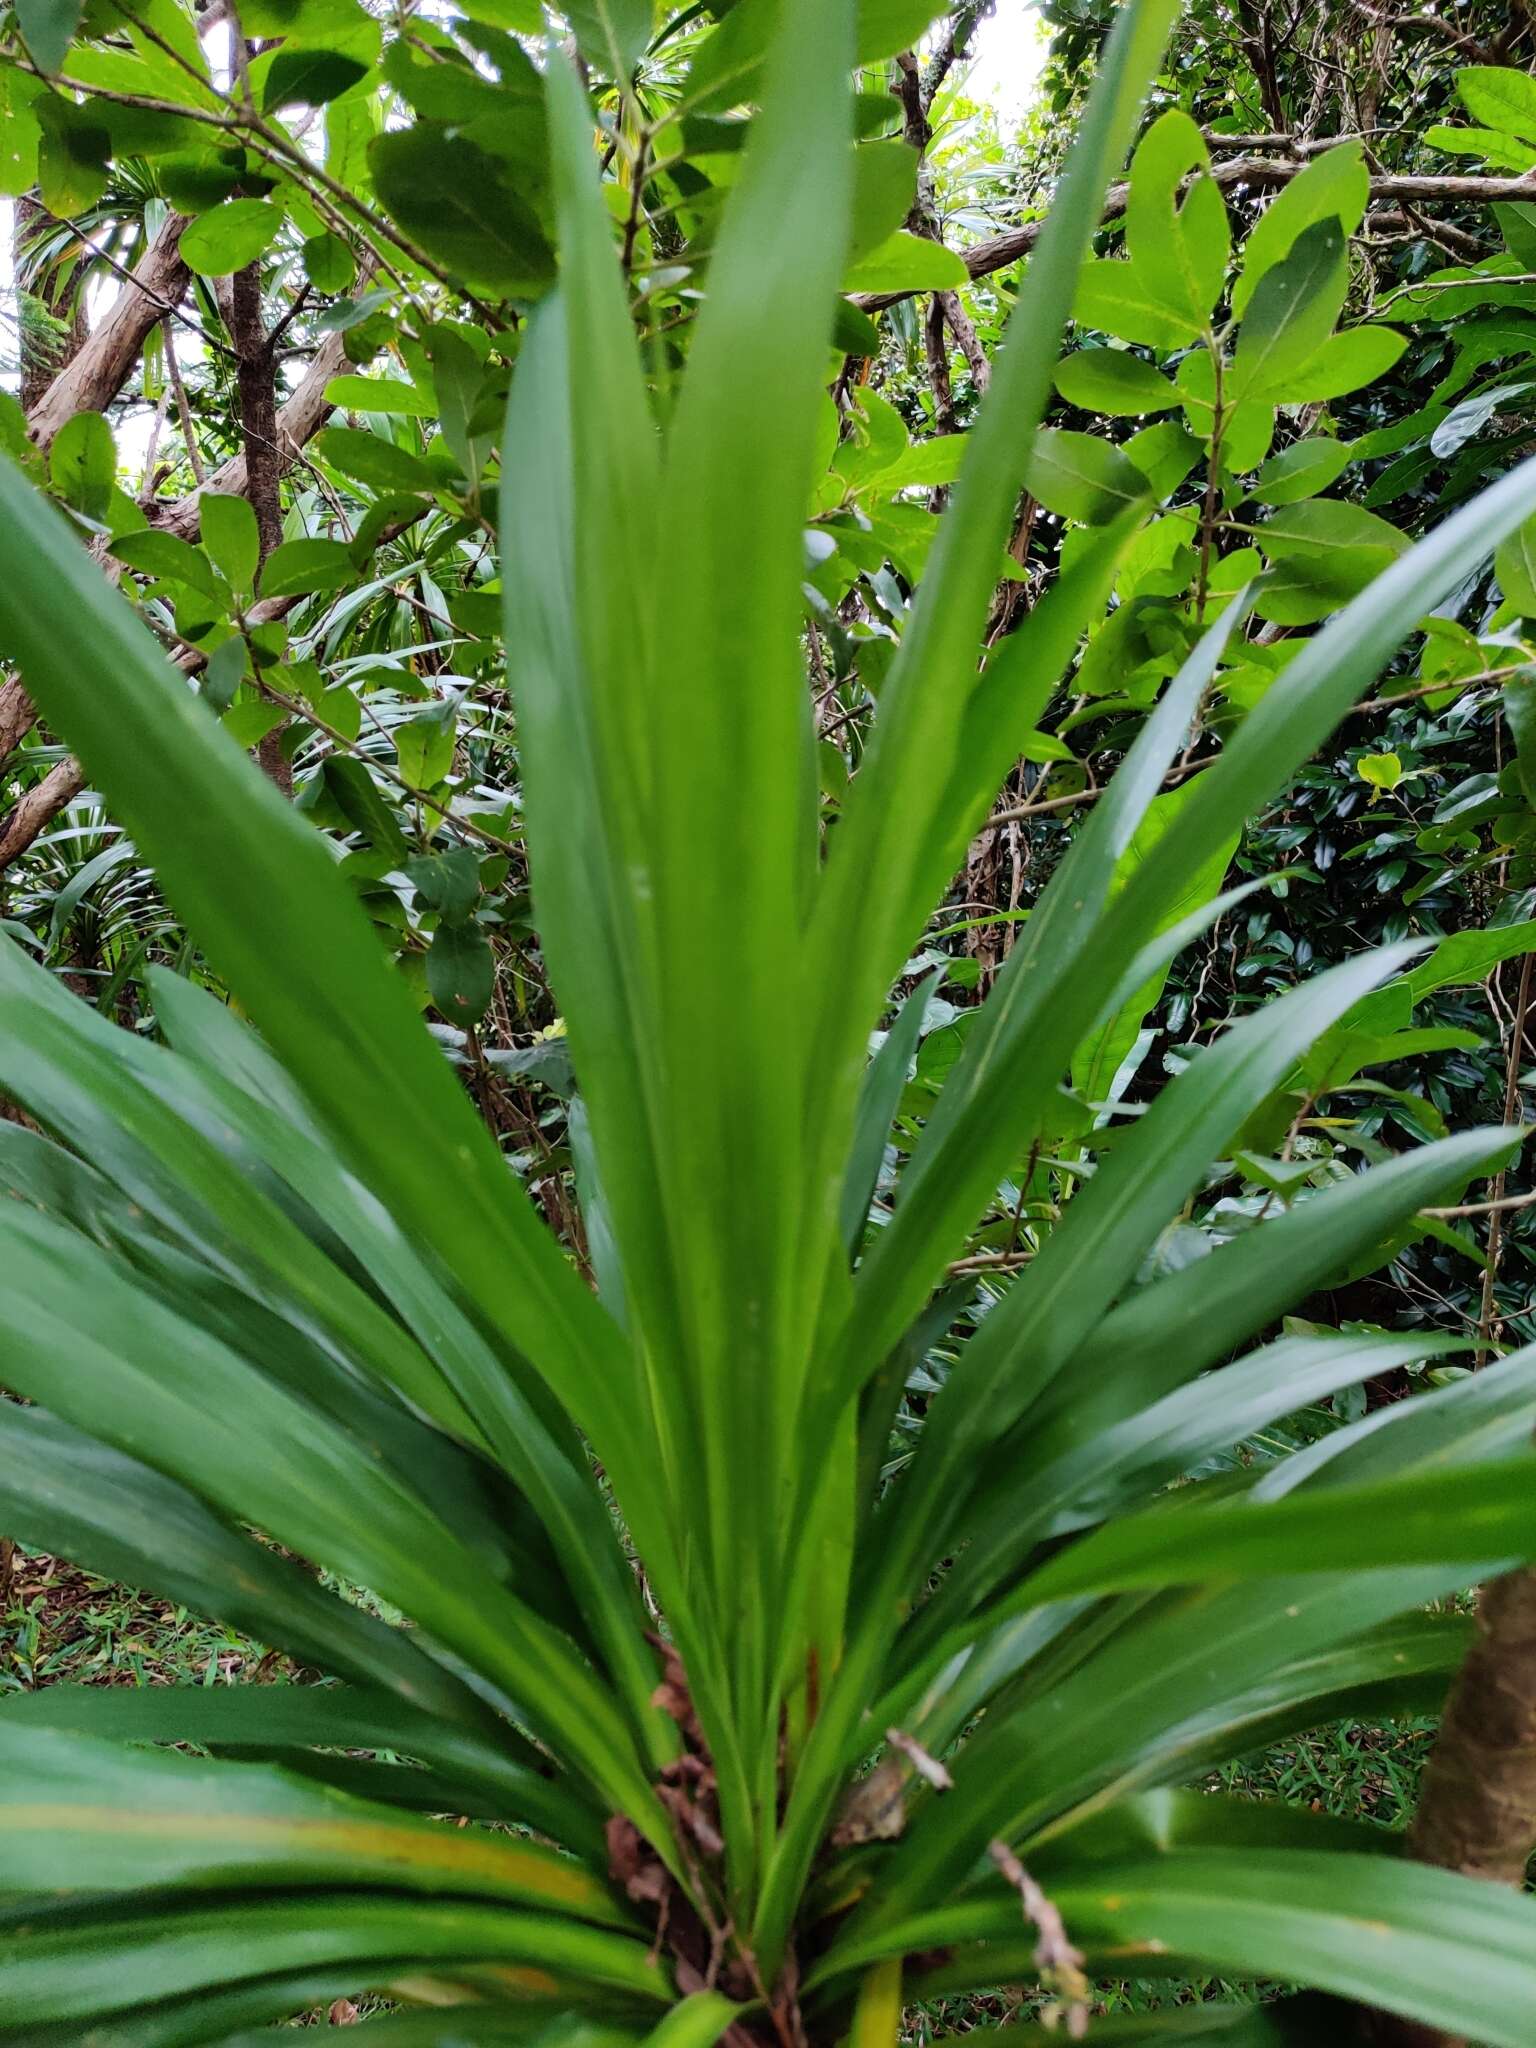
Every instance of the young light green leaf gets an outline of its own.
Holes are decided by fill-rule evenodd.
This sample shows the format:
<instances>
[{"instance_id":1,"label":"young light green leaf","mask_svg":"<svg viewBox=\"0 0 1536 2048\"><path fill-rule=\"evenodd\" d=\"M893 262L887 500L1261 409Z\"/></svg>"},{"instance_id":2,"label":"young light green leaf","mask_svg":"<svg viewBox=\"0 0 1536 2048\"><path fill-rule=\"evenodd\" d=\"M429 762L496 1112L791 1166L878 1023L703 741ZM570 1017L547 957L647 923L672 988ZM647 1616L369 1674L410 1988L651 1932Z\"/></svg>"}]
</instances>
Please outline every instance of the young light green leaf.
<instances>
[{"instance_id":1,"label":"young light green leaf","mask_svg":"<svg viewBox=\"0 0 1536 2048\"><path fill-rule=\"evenodd\" d=\"M1231 369L1230 385L1223 393L1235 403L1247 399L1273 399L1288 395L1290 383L1324 344L1341 312L1347 284L1343 232L1331 216L1302 230L1289 254L1260 277L1244 317Z\"/></svg>"},{"instance_id":2,"label":"young light green leaf","mask_svg":"<svg viewBox=\"0 0 1536 2048\"><path fill-rule=\"evenodd\" d=\"M1243 267L1233 290L1233 314L1241 320L1260 280L1275 265L1286 259L1300 234L1315 223L1332 218L1346 239L1358 230L1369 195L1369 178L1360 141L1347 142L1320 153L1274 197L1256 221L1245 243Z\"/></svg>"},{"instance_id":3,"label":"young light green leaf","mask_svg":"<svg viewBox=\"0 0 1536 2048\"><path fill-rule=\"evenodd\" d=\"M1300 502L1329 488L1355 458L1349 443L1325 436L1312 436L1296 442L1264 463L1252 494L1262 503L1275 506Z\"/></svg>"},{"instance_id":4,"label":"young light green leaf","mask_svg":"<svg viewBox=\"0 0 1536 2048\"><path fill-rule=\"evenodd\" d=\"M1536 144L1536 82L1524 70L1502 66L1470 65L1456 71L1456 90L1472 117L1501 134L1514 136Z\"/></svg>"},{"instance_id":5,"label":"young light green leaf","mask_svg":"<svg viewBox=\"0 0 1536 2048\"><path fill-rule=\"evenodd\" d=\"M244 496L205 491L198 500L200 532L204 551L237 592L248 593L254 589L260 560L260 541L254 509Z\"/></svg>"}]
</instances>

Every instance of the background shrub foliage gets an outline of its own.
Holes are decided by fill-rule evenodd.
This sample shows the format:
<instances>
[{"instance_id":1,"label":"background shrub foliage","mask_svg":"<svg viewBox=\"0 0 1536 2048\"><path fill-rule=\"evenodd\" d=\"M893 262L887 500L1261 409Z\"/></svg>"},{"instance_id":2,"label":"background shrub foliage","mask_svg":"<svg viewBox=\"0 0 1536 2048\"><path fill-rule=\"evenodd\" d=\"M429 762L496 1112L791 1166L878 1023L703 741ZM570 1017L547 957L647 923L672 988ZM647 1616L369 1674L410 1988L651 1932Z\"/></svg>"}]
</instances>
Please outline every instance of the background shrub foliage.
<instances>
[{"instance_id":1,"label":"background shrub foliage","mask_svg":"<svg viewBox=\"0 0 1536 2048\"><path fill-rule=\"evenodd\" d=\"M277 1685L10 1685L0 1698L0 2042L228 2044L325 2002L381 1993L390 2041L888 2044L915 2006L1005 1983L1074 2036L1119 1979L1239 1987L1093 2023L1096 2039L1258 2043L1455 2036L1528 2048L1536 1995L1529 1749L1487 1716L1527 1682L1536 1368L1517 1181L1536 848L1536 467L1523 463L1536 384L1536 103L1525 14L1344 24L1336 8L1061 0L1042 106L1008 145L964 88L980 8L909 0L604 0L369 11L355 0L17 0L0 29L4 188L17 195L19 397L0 397L0 741L9 753L0 980L4 1287L0 1523L12 1540L216 1618L291 1659ZM1211 1773L1290 1733L1437 1710L1457 1684L1411 1845L1362 1818L1253 1799Z\"/></svg>"}]
</instances>

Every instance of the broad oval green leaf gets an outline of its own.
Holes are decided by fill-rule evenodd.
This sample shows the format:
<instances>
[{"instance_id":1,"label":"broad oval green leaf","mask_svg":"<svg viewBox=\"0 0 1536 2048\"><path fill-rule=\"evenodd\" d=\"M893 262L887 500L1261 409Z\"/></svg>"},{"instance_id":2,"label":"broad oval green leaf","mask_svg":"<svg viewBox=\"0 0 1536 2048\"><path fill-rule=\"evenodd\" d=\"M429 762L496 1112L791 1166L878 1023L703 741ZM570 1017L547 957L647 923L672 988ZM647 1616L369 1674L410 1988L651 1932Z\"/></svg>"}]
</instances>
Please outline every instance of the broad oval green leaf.
<instances>
[{"instance_id":1,"label":"broad oval green leaf","mask_svg":"<svg viewBox=\"0 0 1536 2048\"><path fill-rule=\"evenodd\" d=\"M1103 524L1134 505L1151 502L1149 479L1131 458L1111 443L1093 435L1057 429L1039 429L1025 477L1026 488L1049 510L1089 525Z\"/></svg>"},{"instance_id":2,"label":"broad oval green leaf","mask_svg":"<svg viewBox=\"0 0 1536 2048\"><path fill-rule=\"evenodd\" d=\"M201 214L182 231L180 252L190 269L203 276L227 276L257 260L273 242L282 224L282 213L267 200L252 198L230 199Z\"/></svg>"},{"instance_id":3,"label":"broad oval green leaf","mask_svg":"<svg viewBox=\"0 0 1536 2048\"><path fill-rule=\"evenodd\" d=\"M1059 394L1074 406L1111 416L1139 416L1170 410L1179 403L1179 393L1169 379L1153 365L1125 350L1091 347L1075 351L1058 364L1054 381Z\"/></svg>"},{"instance_id":4,"label":"broad oval green leaf","mask_svg":"<svg viewBox=\"0 0 1536 2048\"><path fill-rule=\"evenodd\" d=\"M260 578L261 596L268 598L343 590L356 579L356 570L350 549L340 541L323 538L302 538L279 544L263 566Z\"/></svg>"}]
</instances>

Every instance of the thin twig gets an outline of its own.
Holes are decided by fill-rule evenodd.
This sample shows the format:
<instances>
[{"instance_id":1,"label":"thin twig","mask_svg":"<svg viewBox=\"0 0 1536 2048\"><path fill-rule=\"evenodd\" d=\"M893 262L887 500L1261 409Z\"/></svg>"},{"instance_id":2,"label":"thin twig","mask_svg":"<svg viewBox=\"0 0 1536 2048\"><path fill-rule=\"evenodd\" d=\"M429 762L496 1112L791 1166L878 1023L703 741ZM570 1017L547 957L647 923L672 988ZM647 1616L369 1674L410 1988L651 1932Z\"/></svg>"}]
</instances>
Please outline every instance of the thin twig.
<instances>
[{"instance_id":1,"label":"thin twig","mask_svg":"<svg viewBox=\"0 0 1536 2048\"><path fill-rule=\"evenodd\" d=\"M193 420L183 378L173 345L171 324L168 317L163 324L163 343L169 383L175 395L183 438L195 483L200 490L206 482L206 474L196 437Z\"/></svg>"},{"instance_id":2,"label":"thin twig","mask_svg":"<svg viewBox=\"0 0 1536 2048\"><path fill-rule=\"evenodd\" d=\"M1520 1195L1503 1197L1490 1201L1449 1206L1423 1208L1415 1213L1421 1216L1444 1220L1470 1217L1484 1214L1501 1213L1522 1209L1536 1203L1536 1191Z\"/></svg>"}]
</instances>

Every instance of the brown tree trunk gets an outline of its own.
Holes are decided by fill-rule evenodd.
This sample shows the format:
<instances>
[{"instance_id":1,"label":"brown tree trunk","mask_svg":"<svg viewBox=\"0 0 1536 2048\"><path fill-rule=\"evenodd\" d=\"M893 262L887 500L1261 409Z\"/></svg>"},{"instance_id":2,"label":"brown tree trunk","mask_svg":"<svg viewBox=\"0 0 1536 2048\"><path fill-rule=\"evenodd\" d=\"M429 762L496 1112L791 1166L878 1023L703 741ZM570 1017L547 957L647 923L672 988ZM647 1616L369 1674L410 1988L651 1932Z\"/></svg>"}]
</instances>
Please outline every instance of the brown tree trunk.
<instances>
[{"instance_id":1,"label":"brown tree trunk","mask_svg":"<svg viewBox=\"0 0 1536 2048\"><path fill-rule=\"evenodd\" d=\"M141 261L132 278L73 364L51 385L28 424L34 440L45 448L65 421L80 409L103 410L129 376L152 325L183 295L190 277L177 252L184 219L173 215ZM324 395L328 383L347 367L343 337L329 334L320 345L291 397L276 411L275 430L269 437L279 475L332 411ZM65 759L0 820L0 871L21 855L83 786L84 776L74 759ZM18 677L0 682L0 758L20 744L35 723L36 713ZM200 492L194 491L150 517L159 528L189 540L197 539ZM206 489L236 495L249 495L247 456L243 450L207 478ZM251 615L256 618L280 617L293 600L276 600L270 608L259 604ZM372 259L365 256L359 270L359 285L372 273ZM201 664L183 655L177 664L189 670ZM292 777L287 761L282 763L284 777Z\"/></svg>"},{"instance_id":2,"label":"brown tree trunk","mask_svg":"<svg viewBox=\"0 0 1536 2048\"><path fill-rule=\"evenodd\" d=\"M1410 1839L1411 1852L1421 1861L1507 1885L1521 1885L1536 1842L1536 1568L1525 1566L1492 1581L1482 1590L1477 1615L1478 1633L1450 1697L1426 1775Z\"/></svg>"},{"instance_id":3,"label":"brown tree trunk","mask_svg":"<svg viewBox=\"0 0 1536 2048\"><path fill-rule=\"evenodd\" d=\"M1419 1861L1494 1883L1520 1887L1536 1843L1536 1569L1527 1565L1491 1581L1481 1592L1477 1617L1478 1634L1452 1690L1426 1774L1409 1840L1410 1853ZM1383 2048L1465 2048L1458 2038L1413 2022L1373 2013L1364 2031Z\"/></svg>"},{"instance_id":4,"label":"brown tree trunk","mask_svg":"<svg viewBox=\"0 0 1536 2048\"><path fill-rule=\"evenodd\" d=\"M118 394L135 366L147 337L157 322L179 303L191 276L178 251L185 218L172 214L167 221L96 328L92 329L66 367L54 377L33 407L28 407L28 430L36 445L46 448L65 423L79 411L101 411Z\"/></svg>"},{"instance_id":5,"label":"brown tree trunk","mask_svg":"<svg viewBox=\"0 0 1536 2048\"><path fill-rule=\"evenodd\" d=\"M313 437L333 408L324 398L325 386L348 368L342 336L328 334L315 353L293 393L276 412L274 439L279 473L290 465L297 450ZM198 530L198 494L194 492L162 508L151 508L149 516L157 529L194 541ZM247 455L243 450L210 474L205 487L212 492L250 496Z\"/></svg>"},{"instance_id":6,"label":"brown tree trunk","mask_svg":"<svg viewBox=\"0 0 1536 2048\"><path fill-rule=\"evenodd\" d=\"M48 378L32 385L30 398L24 367L23 402L30 436L39 448L47 449L62 426L80 410L102 410L119 391L137 361L145 339L170 303L180 299L191 275L178 254L183 217L171 215L95 332L86 329L83 304L77 307L75 333L64 360ZM83 786L84 776L72 759L60 763L0 821L0 870L26 848ZM36 723L36 710L18 677L0 682L0 761L19 746ZM34 200L17 200L16 239L42 211Z\"/></svg>"},{"instance_id":7,"label":"brown tree trunk","mask_svg":"<svg viewBox=\"0 0 1536 2048\"><path fill-rule=\"evenodd\" d=\"M255 513L263 564L282 540L282 517L280 496L281 456L275 386L275 362L263 322L259 263L236 272L231 280L228 307L231 340L238 355L237 379L246 477L245 493ZM280 725L259 742L255 751L259 765L284 794L291 797L293 788L292 766L283 746L285 726Z\"/></svg>"},{"instance_id":8,"label":"brown tree trunk","mask_svg":"<svg viewBox=\"0 0 1536 2048\"><path fill-rule=\"evenodd\" d=\"M13 204L13 269L19 298L25 290L66 327L63 335L45 342L38 335L29 336L24 321L19 324L20 375L19 396L24 412L31 416L52 382L77 356L90 335L83 282L85 263L72 264L56 282L52 294L32 289L24 282L31 267L29 245L36 230L51 217L34 195L21 193ZM59 308L68 307L67 317Z\"/></svg>"}]
</instances>

